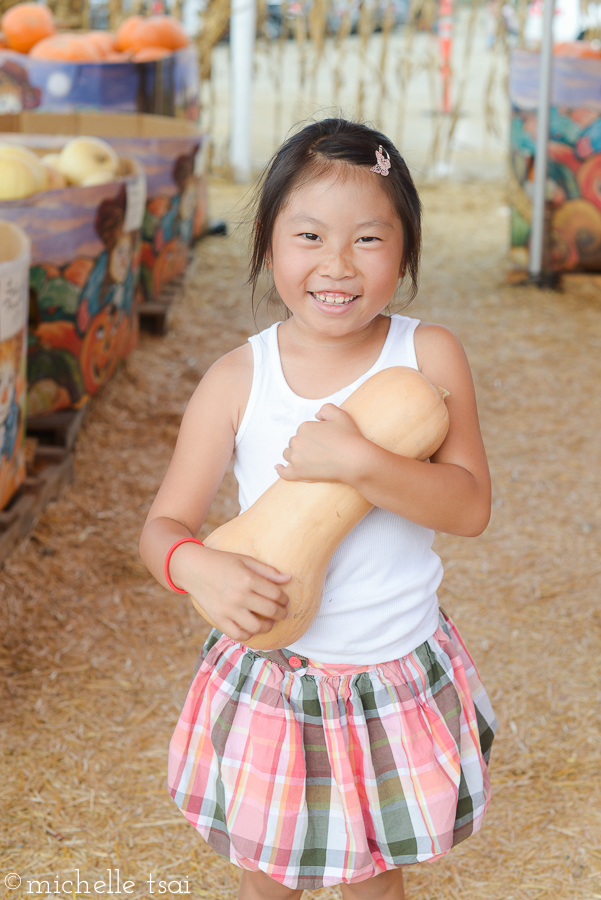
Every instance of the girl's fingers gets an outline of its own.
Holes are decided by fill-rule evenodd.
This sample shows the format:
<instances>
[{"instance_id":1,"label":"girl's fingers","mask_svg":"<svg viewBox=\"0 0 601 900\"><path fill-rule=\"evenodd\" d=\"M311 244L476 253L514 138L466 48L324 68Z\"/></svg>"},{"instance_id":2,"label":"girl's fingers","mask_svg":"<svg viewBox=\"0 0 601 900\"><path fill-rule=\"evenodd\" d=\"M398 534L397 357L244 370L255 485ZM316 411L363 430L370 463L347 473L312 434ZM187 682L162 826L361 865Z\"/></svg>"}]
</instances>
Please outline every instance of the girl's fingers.
<instances>
[{"instance_id":1,"label":"girl's fingers","mask_svg":"<svg viewBox=\"0 0 601 900\"><path fill-rule=\"evenodd\" d=\"M249 610L245 610L238 613L232 623L232 628L226 633L235 640L243 642L250 639L258 634L267 633L272 629L275 623L273 620L258 616L253 613Z\"/></svg>"},{"instance_id":2,"label":"girl's fingers","mask_svg":"<svg viewBox=\"0 0 601 900\"><path fill-rule=\"evenodd\" d=\"M273 583L280 584L288 582L291 577L289 574L279 572L276 568L246 555L243 559L246 567L258 575Z\"/></svg>"},{"instance_id":3,"label":"girl's fingers","mask_svg":"<svg viewBox=\"0 0 601 900\"><path fill-rule=\"evenodd\" d=\"M341 410L336 404L328 403L322 406L319 411L315 414L315 418L321 421L333 420L337 418L338 412L345 416L345 411Z\"/></svg>"},{"instance_id":4,"label":"girl's fingers","mask_svg":"<svg viewBox=\"0 0 601 900\"><path fill-rule=\"evenodd\" d=\"M261 620L266 619L271 620L272 622L285 620L288 616L287 603L284 605L275 600L268 599L263 596L257 595L249 603L247 609L252 613L261 617Z\"/></svg>"},{"instance_id":5,"label":"girl's fingers","mask_svg":"<svg viewBox=\"0 0 601 900\"><path fill-rule=\"evenodd\" d=\"M294 474L294 470L292 465L284 466L281 464L276 464L274 468L277 470L278 476L284 480L291 481L302 481L306 483L312 483L312 479L303 479L299 478Z\"/></svg>"},{"instance_id":6,"label":"girl's fingers","mask_svg":"<svg viewBox=\"0 0 601 900\"><path fill-rule=\"evenodd\" d=\"M233 640L239 642L244 643L253 637L257 634L269 629L258 628L255 630L248 630L238 623L233 620L226 620L223 624L220 629L225 634Z\"/></svg>"}]
</instances>

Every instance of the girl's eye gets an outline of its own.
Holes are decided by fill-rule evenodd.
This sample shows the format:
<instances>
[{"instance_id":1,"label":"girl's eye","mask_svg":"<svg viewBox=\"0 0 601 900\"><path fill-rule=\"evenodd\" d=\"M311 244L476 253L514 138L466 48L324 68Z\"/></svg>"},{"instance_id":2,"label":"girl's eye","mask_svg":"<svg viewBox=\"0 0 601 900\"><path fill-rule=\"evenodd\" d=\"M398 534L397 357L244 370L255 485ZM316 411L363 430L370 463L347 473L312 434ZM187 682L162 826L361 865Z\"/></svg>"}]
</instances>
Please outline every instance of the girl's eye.
<instances>
[{"instance_id":1,"label":"girl's eye","mask_svg":"<svg viewBox=\"0 0 601 900\"><path fill-rule=\"evenodd\" d=\"M301 236L311 241L317 241L319 240L319 236L315 234L311 233L302 233Z\"/></svg>"},{"instance_id":2,"label":"girl's eye","mask_svg":"<svg viewBox=\"0 0 601 900\"><path fill-rule=\"evenodd\" d=\"M379 240L378 238L371 236L364 236L359 239L359 242L368 243L374 242Z\"/></svg>"}]
</instances>

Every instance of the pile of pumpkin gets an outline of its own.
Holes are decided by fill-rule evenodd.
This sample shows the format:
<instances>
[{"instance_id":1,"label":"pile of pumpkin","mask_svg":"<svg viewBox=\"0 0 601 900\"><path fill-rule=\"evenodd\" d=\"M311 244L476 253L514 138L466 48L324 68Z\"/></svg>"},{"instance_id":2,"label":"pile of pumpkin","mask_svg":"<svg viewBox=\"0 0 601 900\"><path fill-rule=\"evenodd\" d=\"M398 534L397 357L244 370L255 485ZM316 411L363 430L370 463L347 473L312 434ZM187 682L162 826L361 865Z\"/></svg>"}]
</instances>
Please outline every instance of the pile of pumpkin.
<instances>
[{"instance_id":1,"label":"pile of pumpkin","mask_svg":"<svg viewBox=\"0 0 601 900\"><path fill-rule=\"evenodd\" d=\"M58 32L55 19L50 9L41 3L23 2L10 7L0 18L0 46L38 59L93 63L112 62L148 62L164 58L189 44L189 39L181 23L171 15L131 16L123 21L114 35L106 31L74 32Z\"/></svg>"},{"instance_id":2,"label":"pile of pumpkin","mask_svg":"<svg viewBox=\"0 0 601 900\"><path fill-rule=\"evenodd\" d=\"M51 153L39 156L26 146L5 142L0 144L0 201L23 199L41 191L59 189L70 185L91 186L113 181L118 177L121 163L117 153L107 142L95 137L79 136L68 141L59 153Z\"/></svg>"}]
</instances>

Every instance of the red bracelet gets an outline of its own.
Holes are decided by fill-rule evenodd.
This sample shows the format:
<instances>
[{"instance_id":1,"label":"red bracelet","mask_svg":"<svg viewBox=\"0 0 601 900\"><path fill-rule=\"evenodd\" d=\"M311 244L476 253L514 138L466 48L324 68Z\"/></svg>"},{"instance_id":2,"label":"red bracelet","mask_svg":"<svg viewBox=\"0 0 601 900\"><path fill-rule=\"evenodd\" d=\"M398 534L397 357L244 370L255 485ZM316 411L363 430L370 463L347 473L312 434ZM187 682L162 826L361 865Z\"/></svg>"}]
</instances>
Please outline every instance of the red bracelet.
<instances>
[{"instance_id":1,"label":"red bracelet","mask_svg":"<svg viewBox=\"0 0 601 900\"><path fill-rule=\"evenodd\" d=\"M166 581L170 588L177 593L185 594L189 593L187 591L177 587L172 580L169 573L169 563L174 550L182 544L188 542L192 542L204 546L204 545L200 540L190 537L186 537L179 540L171 546L165 558L164 571Z\"/></svg>"}]
</instances>

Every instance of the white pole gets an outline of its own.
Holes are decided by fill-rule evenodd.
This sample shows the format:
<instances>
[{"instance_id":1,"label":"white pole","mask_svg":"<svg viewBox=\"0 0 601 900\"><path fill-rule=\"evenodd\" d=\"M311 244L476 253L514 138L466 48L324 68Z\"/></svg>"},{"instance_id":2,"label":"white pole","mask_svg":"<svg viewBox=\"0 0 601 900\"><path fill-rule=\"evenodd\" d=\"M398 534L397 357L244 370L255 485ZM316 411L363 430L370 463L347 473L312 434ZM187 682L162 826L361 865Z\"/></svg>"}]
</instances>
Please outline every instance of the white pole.
<instances>
[{"instance_id":1,"label":"white pole","mask_svg":"<svg viewBox=\"0 0 601 900\"><path fill-rule=\"evenodd\" d=\"M239 183L245 183L251 181L252 171L251 136L252 110L252 88L253 66L256 20L256 0L232 0L230 22L231 126L230 162L235 180Z\"/></svg>"},{"instance_id":2,"label":"white pole","mask_svg":"<svg viewBox=\"0 0 601 900\"><path fill-rule=\"evenodd\" d=\"M553 26L554 0L544 0L543 28L539 62L539 94L537 124L534 188L530 248L529 271L531 280L541 282L545 221L545 209L549 129L549 109L551 101L552 64L553 48Z\"/></svg>"}]
</instances>

